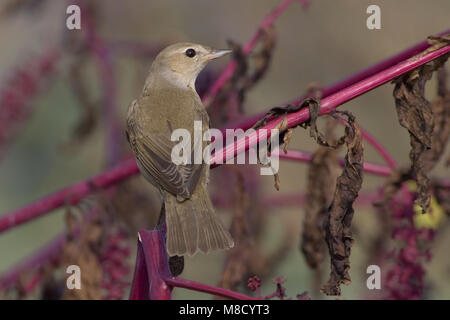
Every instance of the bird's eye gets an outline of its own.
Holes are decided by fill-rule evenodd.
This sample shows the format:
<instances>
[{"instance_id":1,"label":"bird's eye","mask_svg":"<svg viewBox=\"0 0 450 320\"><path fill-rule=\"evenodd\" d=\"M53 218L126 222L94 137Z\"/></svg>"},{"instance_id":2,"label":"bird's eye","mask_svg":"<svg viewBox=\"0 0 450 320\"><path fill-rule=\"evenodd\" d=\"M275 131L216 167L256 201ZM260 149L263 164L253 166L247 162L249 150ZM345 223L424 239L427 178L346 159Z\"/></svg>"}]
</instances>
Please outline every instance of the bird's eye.
<instances>
[{"instance_id":1,"label":"bird's eye","mask_svg":"<svg viewBox=\"0 0 450 320\"><path fill-rule=\"evenodd\" d=\"M192 58L196 55L196 51L194 49L190 48L185 51L186 56L187 56L191 58Z\"/></svg>"}]
</instances>

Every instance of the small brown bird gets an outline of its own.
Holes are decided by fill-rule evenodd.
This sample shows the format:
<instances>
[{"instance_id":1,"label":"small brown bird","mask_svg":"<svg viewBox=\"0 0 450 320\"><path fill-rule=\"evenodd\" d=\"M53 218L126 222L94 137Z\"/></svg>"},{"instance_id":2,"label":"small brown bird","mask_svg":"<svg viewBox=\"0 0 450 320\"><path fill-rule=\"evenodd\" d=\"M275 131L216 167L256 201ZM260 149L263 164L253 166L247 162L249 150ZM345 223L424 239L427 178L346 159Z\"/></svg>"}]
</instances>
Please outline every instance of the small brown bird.
<instances>
[{"instance_id":1,"label":"small brown bird","mask_svg":"<svg viewBox=\"0 0 450 320\"><path fill-rule=\"evenodd\" d=\"M195 82L198 74L210 60L218 58L232 52L228 50L217 50L201 45L190 43L177 43L166 48L157 55L152 65L140 97L132 102L128 110L126 135L141 172L145 178L159 189L164 203L167 232L167 251L170 256L187 254L192 255L199 251L206 252L218 249L228 249L234 246L233 240L216 215L207 190L209 175L209 165L202 163L175 164L171 158L172 149L176 143L171 140L172 132L179 128L185 129L194 137L194 121L202 121L203 134L209 127L209 117L195 89ZM207 144L202 141L203 149ZM194 144L193 138L190 146Z\"/></svg>"}]
</instances>

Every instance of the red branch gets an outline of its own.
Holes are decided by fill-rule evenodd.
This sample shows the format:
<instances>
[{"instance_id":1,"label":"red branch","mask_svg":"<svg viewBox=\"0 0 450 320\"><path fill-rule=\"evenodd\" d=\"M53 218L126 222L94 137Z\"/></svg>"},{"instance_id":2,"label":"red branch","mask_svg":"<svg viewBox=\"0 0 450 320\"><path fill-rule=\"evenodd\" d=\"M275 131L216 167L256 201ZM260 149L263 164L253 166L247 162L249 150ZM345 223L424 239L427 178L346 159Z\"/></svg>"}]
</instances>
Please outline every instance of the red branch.
<instances>
[{"instance_id":1,"label":"red branch","mask_svg":"<svg viewBox=\"0 0 450 320\"><path fill-rule=\"evenodd\" d=\"M130 159L125 161L121 164L114 168L106 171L92 178L80 182L49 195L22 208L12 212L5 214L0 217L0 232L1 232L43 215L50 211L65 205L74 205L90 194L102 189L107 188L131 176L139 173L139 170L134 159Z\"/></svg>"},{"instance_id":2,"label":"red branch","mask_svg":"<svg viewBox=\"0 0 450 320\"><path fill-rule=\"evenodd\" d=\"M211 294L227 298L239 300L257 300L257 298L242 294L237 292L208 285L192 281L174 277L166 278L165 281L169 286L188 289Z\"/></svg>"},{"instance_id":3,"label":"red branch","mask_svg":"<svg viewBox=\"0 0 450 320\"><path fill-rule=\"evenodd\" d=\"M450 52L450 44L444 47L415 59L410 59L400 63L398 65L391 67L361 81L321 100L320 115L331 113L339 106L355 98L376 88L381 85L394 79L399 76L425 64ZM260 129L240 138L233 144L228 145L224 148L216 152L211 158L212 167L227 161L225 160L231 159L236 155L248 149L257 145L259 141L270 136L271 130L276 128L283 119L274 119ZM287 126L291 128L303 123L309 119L309 110L304 109L287 115Z\"/></svg>"},{"instance_id":4,"label":"red branch","mask_svg":"<svg viewBox=\"0 0 450 320\"><path fill-rule=\"evenodd\" d=\"M171 277L166 251L164 235L160 230L143 230L138 233L139 237L138 242L138 249L133 280L130 295L130 300L143 300L152 299L167 300L171 298L171 288L165 283L164 279Z\"/></svg>"},{"instance_id":5,"label":"red branch","mask_svg":"<svg viewBox=\"0 0 450 320\"><path fill-rule=\"evenodd\" d=\"M425 40L393 56L367 68L362 71L350 76L349 77L323 89L322 92L322 98L325 98L340 91L345 88L353 85L360 81L372 76L416 55L430 47L427 41ZM264 116L266 112L262 112L227 125L227 128L241 128L245 130L250 128L260 119ZM292 104L298 105L307 97L304 95L296 99L283 104L283 105ZM436 36L441 36L450 33L450 28L437 34Z\"/></svg>"}]
</instances>

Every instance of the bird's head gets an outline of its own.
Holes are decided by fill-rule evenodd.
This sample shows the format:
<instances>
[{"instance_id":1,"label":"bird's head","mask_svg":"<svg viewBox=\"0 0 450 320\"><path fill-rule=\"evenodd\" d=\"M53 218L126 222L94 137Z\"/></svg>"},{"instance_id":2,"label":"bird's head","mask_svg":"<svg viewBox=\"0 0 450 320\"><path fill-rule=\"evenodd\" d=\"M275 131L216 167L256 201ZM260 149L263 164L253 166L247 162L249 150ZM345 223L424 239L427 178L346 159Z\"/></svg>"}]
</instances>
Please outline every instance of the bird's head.
<instances>
[{"instance_id":1,"label":"bird's head","mask_svg":"<svg viewBox=\"0 0 450 320\"><path fill-rule=\"evenodd\" d=\"M178 43L167 47L158 54L153 63L151 72L160 74L175 85L183 87L188 87L195 88L195 81L197 76L210 60L216 59L225 55L231 52L231 50L219 50L211 48L207 46L191 43Z\"/></svg>"}]
</instances>

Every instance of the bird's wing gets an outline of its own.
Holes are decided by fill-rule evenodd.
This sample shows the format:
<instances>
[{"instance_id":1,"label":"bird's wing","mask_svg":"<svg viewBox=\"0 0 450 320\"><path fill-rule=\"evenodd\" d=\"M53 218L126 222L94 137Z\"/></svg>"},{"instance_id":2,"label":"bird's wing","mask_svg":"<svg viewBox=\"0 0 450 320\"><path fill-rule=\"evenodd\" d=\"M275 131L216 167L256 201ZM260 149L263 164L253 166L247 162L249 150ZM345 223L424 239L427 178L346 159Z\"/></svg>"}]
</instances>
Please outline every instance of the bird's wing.
<instances>
[{"instance_id":1,"label":"bird's wing","mask_svg":"<svg viewBox=\"0 0 450 320\"><path fill-rule=\"evenodd\" d=\"M165 190L184 199L189 198L193 192L201 175L202 168L204 164L195 164L177 165L172 162L171 157L172 148L176 144L169 140L166 135L160 134L158 135L145 133L139 125L132 119L128 118L127 125L127 138L134 153L143 174Z\"/></svg>"}]
</instances>

